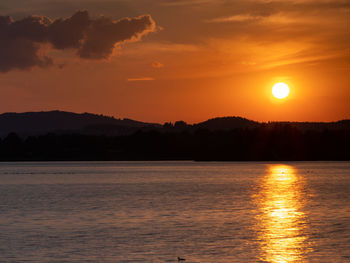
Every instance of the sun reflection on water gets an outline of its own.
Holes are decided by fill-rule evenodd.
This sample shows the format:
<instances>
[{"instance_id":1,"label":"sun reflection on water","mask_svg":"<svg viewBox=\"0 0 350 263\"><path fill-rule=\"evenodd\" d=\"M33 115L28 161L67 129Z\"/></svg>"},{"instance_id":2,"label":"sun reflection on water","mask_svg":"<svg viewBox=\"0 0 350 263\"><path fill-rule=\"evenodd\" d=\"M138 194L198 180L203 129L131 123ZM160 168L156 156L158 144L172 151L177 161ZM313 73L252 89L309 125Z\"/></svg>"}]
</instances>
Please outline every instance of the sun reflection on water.
<instances>
[{"instance_id":1,"label":"sun reflection on water","mask_svg":"<svg viewBox=\"0 0 350 263\"><path fill-rule=\"evenodd\" d=\"M257 217L257 222L256 230L259 234L258 239L261 251L260 256L260 260L279 263L302 262L305 260L305 255L308 250L306 230L306 216L302 211L304 199L303 196L303 187L304 183L302 178L298 175L293 167L285 165L271 165L266 176L262 180L259 193L255 194L255 201L259 209L259 213Z\"/></svg>"}]
</instances>

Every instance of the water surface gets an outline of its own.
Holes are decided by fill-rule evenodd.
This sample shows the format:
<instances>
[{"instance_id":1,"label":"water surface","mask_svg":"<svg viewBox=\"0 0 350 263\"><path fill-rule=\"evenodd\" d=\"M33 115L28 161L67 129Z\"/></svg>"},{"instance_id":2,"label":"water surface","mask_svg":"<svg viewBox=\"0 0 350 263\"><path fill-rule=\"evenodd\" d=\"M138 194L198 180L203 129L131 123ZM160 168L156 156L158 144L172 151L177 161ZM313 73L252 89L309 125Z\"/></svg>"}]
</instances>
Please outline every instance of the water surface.
<instances>
[{"instance_id":1,"label":"water surface","mask_svg":"<svg viewBox=\"0 0 350 263\"><path fill-rule=\"evenodd\" d=\"M262 163L206 163L184 162L59 162L55 163L0 163L0 262L177 262L177 255L186 258L186 262L276 262L282 263L297 262L350 262L350 162Z\"/></svg>"}]
</instances>

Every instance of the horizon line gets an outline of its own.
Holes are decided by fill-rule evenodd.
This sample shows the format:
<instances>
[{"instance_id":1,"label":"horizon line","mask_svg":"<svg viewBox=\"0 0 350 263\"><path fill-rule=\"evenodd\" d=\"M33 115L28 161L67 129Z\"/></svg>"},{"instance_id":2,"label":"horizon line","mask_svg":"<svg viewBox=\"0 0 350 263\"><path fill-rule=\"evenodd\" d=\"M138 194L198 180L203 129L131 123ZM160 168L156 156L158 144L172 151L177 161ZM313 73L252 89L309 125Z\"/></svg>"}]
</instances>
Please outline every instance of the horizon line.
<instances>
[{"instance_id":1,"label":"horizon line","mask_svg":"<svg viewBox=\"0 0 350 263\"><path fill-rule=\"evenodd\" d=\"M38 113L60 112L76 114L80 115L84 114L88 114L106 117L123 120L131 120L139 122L147 123L156 124L175 123L179 121L183 121L187 124L191 125L201 123L210 120L224 118L239 118L258 123L262 124L269 123L336 123L342 121L350 120L350 115L347 119L346 117L341 119L329 121L297 121L285 120L281 121L275 120L262 121L258 121L241 116L235 115L228 115L224 116L210 117L204 120L197 122L187 122L183 120L167 121L162 122L146 121L135 119L128 117L117 117L113 115L108 115L100 113L82 112L76 112L64 110L60 110L56 109L57 110L42 110L36 111L14 112L4 112L0 113L0 116L6 114L15 114Z\"/></svg>"}]
</instances>

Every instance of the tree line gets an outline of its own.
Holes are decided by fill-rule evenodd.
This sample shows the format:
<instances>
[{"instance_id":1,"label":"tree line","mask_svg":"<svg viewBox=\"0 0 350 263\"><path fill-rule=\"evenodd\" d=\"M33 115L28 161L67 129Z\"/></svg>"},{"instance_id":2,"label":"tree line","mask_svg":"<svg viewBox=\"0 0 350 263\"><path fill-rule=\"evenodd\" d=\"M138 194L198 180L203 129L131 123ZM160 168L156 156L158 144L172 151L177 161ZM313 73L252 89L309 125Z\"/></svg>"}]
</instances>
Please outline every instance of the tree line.
<instances>
[{"instance_id":1,"label":"tree line","mask_svg":"<svg viewBox=\"0 0 350 263\"><path fill-rule=\"evenodd\" d=\"M12 132L0 140L0 161L75 161L130 160L185 160L208 161L299 161L336 160L350 160L350 130L302 130L287 124L280 125L266 126L251 128L216 131L199 128L195 130L186 129L186 125L181 129L168 129L140 130L130 135L122 136L117 136L70 134L57 134L51 133L43 135L23 138Z\"/></svg>"}]
</instances>

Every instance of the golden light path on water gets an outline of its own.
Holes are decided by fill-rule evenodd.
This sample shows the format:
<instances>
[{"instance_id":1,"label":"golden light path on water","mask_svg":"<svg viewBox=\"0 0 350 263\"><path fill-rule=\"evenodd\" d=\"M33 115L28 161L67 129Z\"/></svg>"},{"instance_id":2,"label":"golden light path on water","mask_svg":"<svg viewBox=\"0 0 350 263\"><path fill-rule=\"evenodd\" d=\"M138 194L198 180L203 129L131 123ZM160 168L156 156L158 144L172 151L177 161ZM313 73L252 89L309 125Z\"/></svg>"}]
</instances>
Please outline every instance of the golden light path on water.
<instances>
[{"instance_id":1,"label":"golden light path on water","mask_svg":"<svg viewBox=\"0 0 350 263\"><path fill-rule=\"evenodd\" d=\"M260 248L260 260L267 262L285 263L296 262L304 262L306 253L309 251L307 231L306 215L302 212L303 204L305 200L303 192L304 182L302 177L298 175L296 171L293 167L285 165L270 165L266 176L262 180L259 193L254 196L254 200L259 208L259 213L257 217L257 222L256 229L258 233L258 240Z\"/></svg>"}]
</instances>

